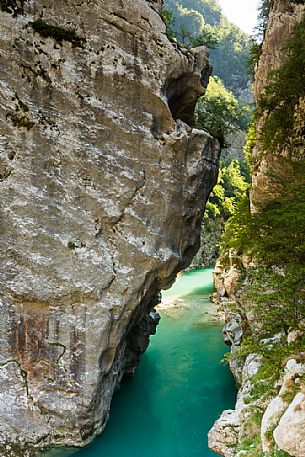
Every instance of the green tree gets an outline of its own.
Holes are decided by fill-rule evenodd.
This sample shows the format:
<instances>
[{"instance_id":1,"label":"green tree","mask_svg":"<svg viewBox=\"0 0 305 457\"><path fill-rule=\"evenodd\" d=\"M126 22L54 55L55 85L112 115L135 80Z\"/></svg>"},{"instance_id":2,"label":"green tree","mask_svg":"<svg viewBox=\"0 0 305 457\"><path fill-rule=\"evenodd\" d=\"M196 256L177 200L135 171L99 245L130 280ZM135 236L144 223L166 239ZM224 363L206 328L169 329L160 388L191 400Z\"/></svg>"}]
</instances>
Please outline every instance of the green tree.
<instances>
[{"instance_id":1,"label":"green tree","mask_svg":"<svg viewBox=\"0 0 305 457\"><path fill-rule=\"evenodd\" d=\"M205 46L211 49L216 47L219 43L220 42L220 38L218 33L216 29L208 24L206 24L203 30L198 34L190 38L190 43L192 47L203 46Z\"/></svg>"},{"instance_id":2,"label":"green tree","mask_svg":"<svg viewBox=\"0 0 305 457\"><path fill-rule=\"evenodd\" d=\"M222 147L226 146L226 134L233 131L239 116L239 106L237 98L235 97L233 93L227 90L222 82L218 77L215 76L210 78L210 81L206 92L204 96L200 98L197 106L196 121L197 126L206 130L213 136L218 139Z\"/></svg>"},{"instance_id":3,"label":"green tree","mask_svg":"<svg viewBox=\"0 0 305 457\"><path fill-rule=\"evenodd\" d=\"M243 32L236 26L230 23L224 16L221 21L219 32L220 37L218 46L210 51L211 62L214 68L214 73L218 75L222 80L227 88L232 91L235 95L239 95L241 91L246 90L250 84L250 73L247 69L247 63L252 42L249 36Z\"/></svg>"},{"instance_id":4,"label":"green tree","mask_svg":"<svg viewBox=\"0 0 305 457\"><path fill-rule=\"evenodd\" d=\"M249 184L245 176L242 171L242 161L232 160L227 163L222 161L217 184L214 188L207 203L202 226L202 241L201 248L197 257L197 262L202 265L214 264L219 255L219 248L220 238L225 224L229 217L234 213L239 201L243 199L247 191Z\"/></svg>"}]
</instances>

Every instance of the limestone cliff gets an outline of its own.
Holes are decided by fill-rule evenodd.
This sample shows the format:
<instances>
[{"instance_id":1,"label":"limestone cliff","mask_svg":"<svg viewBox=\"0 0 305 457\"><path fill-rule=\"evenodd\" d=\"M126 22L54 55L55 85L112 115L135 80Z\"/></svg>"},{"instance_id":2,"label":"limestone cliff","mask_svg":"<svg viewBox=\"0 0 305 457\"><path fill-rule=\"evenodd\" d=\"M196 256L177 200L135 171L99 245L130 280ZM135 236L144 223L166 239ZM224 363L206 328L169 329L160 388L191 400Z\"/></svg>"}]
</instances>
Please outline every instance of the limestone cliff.
<instances>
[{"instance_id":1,"label":"limestone cliff","mask_svg":"<svg viewBox=\"0 0 305 457\"><path fill-rule=\"evenodd\" d=\"M288 212L294 208L285 206L285 195L280 193L285 183L296 183L290 197L293 202L293 191L303 192L302 187L297 188L299 175L301 182L304 163L304 134L300 138L300 132L304 132L304 99L298 99L292 109L293 124L288 140L272 150L264 148L262 131L267 119L267 112L261 109L257 121L257 142L252 155L253 169L250 220L265 221L261 215L268 209L267 224L261 226L251 225L261 232L261 239L273 235L275 247L281 248L281 242L287 246L287 259L282 260L279 254L270 250L262 255L257 244L249 257L249 251L230 249L219 258L214 275L216 291L214 297L227 321L223 331L225 340L237 356L231 360L230 366L240 388L235 409L223 413L209 434L209 446L224 457L259 456L278 457L282 456L305 457L305 403L304 399L305 387L305 325L305 300L302 275L304 270L304 247L301 240L296 243L296 252L290 240L296 236L297 231L285 231L284 220L296 216ZM283 46L298 24L304 24L304 1L273 0L271 6L260 58L256 70L254 89L256 101L260 100L272 78L270 71L281 68L287 57ZM297 303L296 319L291 326L289 316L292 301ZM273 208L282 216L282 233L280 224L275 231ZM290 285L282 296L279 292L281 283ZM293 153L287 148L291 137L294 142ZM294 69L304 75L304 67L300 66ZM271 321L281 315L282 323ZM290 167L299 174L291 177ZM290 74L286 83L290 83L294 76ZM304 64L304 50L299 59ZM294 266L292 275L287 265ZM282 313L276 314L273 309L279 309ZM272 334L273 328L282 328ZM247 224L246 219L241 222ZM257 240L252 232L251 236Z\"/></svg>"},{"instance_id":2,"label":"limestone cliff","mask_svg":"<svg viewBox=\"0 0 305 457\"><path fill-rule=\"evenodd\" d=\"M84 445L105 427L113 391L124 372L132 372L141 352L146 349L148 335L154 331L156 314L149 312L158 301L157 293L171 284L177 272L189 264L198 247L201 219L206 199L217 178L219 147L217 141L204 132L189 127L183 122L189 119L198 97L203 94L211 71L205 47L185 52L169 41L159 14L160 2L152 0L100 1L1 0L0 5L0 47L1 51L0 90L1 287L0 308L0 455L33 455L37 449L55 445Z\"/></svg>"},{"instance_id":3,"label":"limestone cliff","mask_svg":"<svg viewBox=\"0 0 305 457\"><path fill-rule=\"evenodd\" d=\"M304 12L304 1L277 0L272 2L265 37L262 46L262 52L256 68L254 87L254 94L256 101L260 100L262 94L269 79L270 71L278 69L283 61L284 52L283 47L286 40L290 35L294 28L295 24L299 22ZM265 116L260 116L257 123L258 141L256 146L253 151L252 158L255 163L253 170L251 204L255 207L265 200L272 198L272 194L276 192L273 185L268 176L270 172L283 175L287 174L287 164L283 163L283 158L286 152L284 146L280 154L271 154L266 152L259 140L259 135ZM303 103L298 108L298 114L303 121L305 114L305 108ZM298 150L296 159L300 159L300 148ZM292 80L294 75L291 75Z\"/></svg>"}]
</instances>

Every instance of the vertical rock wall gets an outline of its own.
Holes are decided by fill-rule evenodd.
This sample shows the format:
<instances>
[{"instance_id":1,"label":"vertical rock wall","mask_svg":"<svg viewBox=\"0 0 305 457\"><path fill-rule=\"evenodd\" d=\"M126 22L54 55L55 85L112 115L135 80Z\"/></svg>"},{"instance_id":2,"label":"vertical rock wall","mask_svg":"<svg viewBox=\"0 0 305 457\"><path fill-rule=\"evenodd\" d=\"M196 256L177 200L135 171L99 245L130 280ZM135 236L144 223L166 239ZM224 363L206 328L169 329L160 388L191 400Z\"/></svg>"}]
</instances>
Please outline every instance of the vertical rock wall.
<instances>
[{"instance_id":1,"label":"vertical rock wall","mask_svg":"<svg viewBox=\"0 0 305 457\"><path fill-rule=\"evenodd\" d=\"M277 0L273 2L270 12L267 27L262 47L262 53L258 62L255 74L254 91L255 100L259 101L269 80L270 71L278 69L282 63L285 54L283 48L285 42L290 35L296 23L299 22L304 12L304 1ZM265 200L269 201L276 192L276 188L268 176L270 174L287 177L287 163L282 160L286 153L285 148L273 154L265 152L258 136L258 142L252 153L252 159L256 164L253 170L251 199L251 203L254 209ZM257 131L259 133L264 121L264 115L257 122ZM304 120L305 112L305 108L300 105L300 109L299 116ZM300 160L300 149L296 158ZM292 80L294 75L291 75Z\"/></svg>"},{"instance_id":2,"label":"vertical rock wall","mask_svg":"<svg viewBox=\"0 0 305 457\"><path fill-rule=\"evenodd\" d=\"M207 197L217 178L219 146L207 133L190 128L184 124L207 83L210 72L206 48L182 51L168 41L163 23L158 13L159 1L131 0L96 1L56 0L1 0L0 5L0 187L1 197L0 220L0 288L0 455L32 455L37 449L53 445L84 445L105 426L113 391L124 370L132 371L141 351L145 349L149 332L154 330L154 315L148 316L159 290L170 285L178 271L189 264L198 247L201 217ZM139 328L146 333L146 341L138 341Z\"/></svg>"}]
</instances>

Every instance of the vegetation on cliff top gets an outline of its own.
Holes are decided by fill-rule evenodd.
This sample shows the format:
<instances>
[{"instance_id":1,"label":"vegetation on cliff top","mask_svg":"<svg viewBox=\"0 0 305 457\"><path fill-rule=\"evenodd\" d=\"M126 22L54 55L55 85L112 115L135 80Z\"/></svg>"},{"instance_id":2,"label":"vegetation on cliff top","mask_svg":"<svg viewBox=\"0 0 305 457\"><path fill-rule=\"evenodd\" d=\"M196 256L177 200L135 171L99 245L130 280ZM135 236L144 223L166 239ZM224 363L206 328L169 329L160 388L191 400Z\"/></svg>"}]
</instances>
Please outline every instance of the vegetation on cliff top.
<instances>
[{"instance_id":1,"label":"vegetation on cliff top","mask_svg":"<svg viewBox=\"0 0 305 457\"><path fill-rule=\"evenodd\" d=\"M274 313L278 312L277 320L272 319L274 331L287 330L287 325L295 326L300 318L305 318L305 292L302 285L302 280L305 276L305 204L304 195L305 179L304 138L305 129L304 118L299 121L297 113L301 111L299 102L305 98L305 14L301 21L296 25L292 34L285 44L286 57L279 69L270 73L269 83L266 87L259 103L260 113L264 121L258 139L260 144L271 157L278 153L281 167L269 175L270 188L274 190L272 198L256 204L256 212L251 212L248 198L244 199L227 225L222 242L224 251L233 246L238 252L248 254L257 259L264 265L268 277L272 269L271 279L272 283L271 292L263 294L263 301L266 310L269 299ZM249 139L253 146L255 140L252 133ZM286 316L283 307L286 302ZM266 279L266 285L271 281ZM293 73L295 80L290 77Z\"/></svg>"}]
</instances>

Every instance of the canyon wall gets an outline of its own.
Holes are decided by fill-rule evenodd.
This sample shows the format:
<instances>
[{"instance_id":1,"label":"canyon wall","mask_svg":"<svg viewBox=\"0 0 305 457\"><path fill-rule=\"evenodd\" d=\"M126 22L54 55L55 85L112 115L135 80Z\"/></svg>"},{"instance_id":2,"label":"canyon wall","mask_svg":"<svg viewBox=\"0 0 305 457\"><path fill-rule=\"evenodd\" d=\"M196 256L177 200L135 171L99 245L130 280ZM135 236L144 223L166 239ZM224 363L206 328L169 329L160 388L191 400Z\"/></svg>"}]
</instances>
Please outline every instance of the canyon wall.
<instances>
[{"instance_id":1,"label":"canyon wall","mask_svg":"<svg viewBox=\"0 0 305 457\"><path fill-rule=\"evenodd\" d=\"M270 12L261 51L261 55L259 59L255 73L254 90L254 96L257 102L260 99L269 80L270 71L276 70L282 65L285 52L283 48L286 40L291 34L296 23L300 21L304 12L304 1L274 0ZM283 159L287 154L284 145L281 150L273 154L265 151L260 141L259 134L262 128L266 116L260 116L257 123L258 141L252 153L252 159L255 164L253 168L251 199L251 203L254 208L265 201L269 201L272 196L276 191L268 175L275 174L279 176L283 176L287 175L287 165ZM305 116L304 102L298 106L297 114L300 119L302 124ZM298 148L295 159L298 160L304 157L304 149ZM291 74L291 83L293 83L293 74Z\"/></svg>"},{"instance_id":2,"label":"canyon wall","mask_svg":"<svg viewBox=\"0 0 305 457\"><path fill-rule=\"evenodd\" d=\"M270 246L272 246L272 232L269 227L274 228L274 247L287 249L287 259L283 262L279 253L269 250L262 255L262 251L249 251L238 248L224 249L215 269L214 278L216 292L213 297L226 322L223 332L225 341L231 348L232 356L229 363L239 388L235 410L224 411L209 433L209 446L217 453L226 457L281 457L286 456L301 457L305 456L305 317L304 308L305 300L302 276L304 269L304 248L301 237L295 248L293 243L289 244L299 232L292 226L289 232L284 221L295 218L294 210L302 204L297 199L302 193L302 172L304 164L304 99L296 100L293 113L293 127L289 133L294 147L288 151L289 139L278 148L264 149L262 130L268 114L262 109L259 102L270 81L270 71L279 69L285 61L287 54L284 47L297 24L304 20L304 1L273 0L271 6L260 57L256 69L254 91L259 110L256 126L257 140L251 158L253 175L250 196L251 215L264 222L263 226L255 226L261 237L271 236ZM297 57L302 64L295 67L295 71L304 74L304 51ZM294 84L295 75L291 73L284 82L299 90ZM293 191L296 196L296 206L286 207L285 196L293 203ZM288 319L291 309L295 310L298 319ZM239 229L248 223L246 217L242 220L240 214ZM278 225L278 220L274 217L281 214L283 226ZM266 207L270 217L265 219L259 214L264 214ZM289 194L279 193L285 184ZM272 327L283 329L272 334ZM281 317L276 317L275 308ZM291 170L295 171L295 175L291 177ZM276 263L277 256L282 260ZM268 259L275 259L274 263Z\"/></svg>"},{"instance_id":3,"label":"canyon wall","mask_svg":"<svg viewBox=\"0 0 305 457\"><path fill-rule=\"evenodd\" d=\"M7 456L30 456L40 449L56 445L83 446L104 428L114 390L124 372L132 373L141 353L147 347L149 334L154 332L158 317L152 310L157 303L160 289L169 287L178 271L188 266L199 245L201 219L208 194L218 178L219 143L205 132L191 128L186 123L191 116L198 97L203 94L211 71L205 47L184 51L168 40L163 22L159 14L160 2L140 0L113 1L1 0L0 5L0 180L1 198L0 221L1 232L0 363L0 454Z\"/></svg>"}]
</instances>

